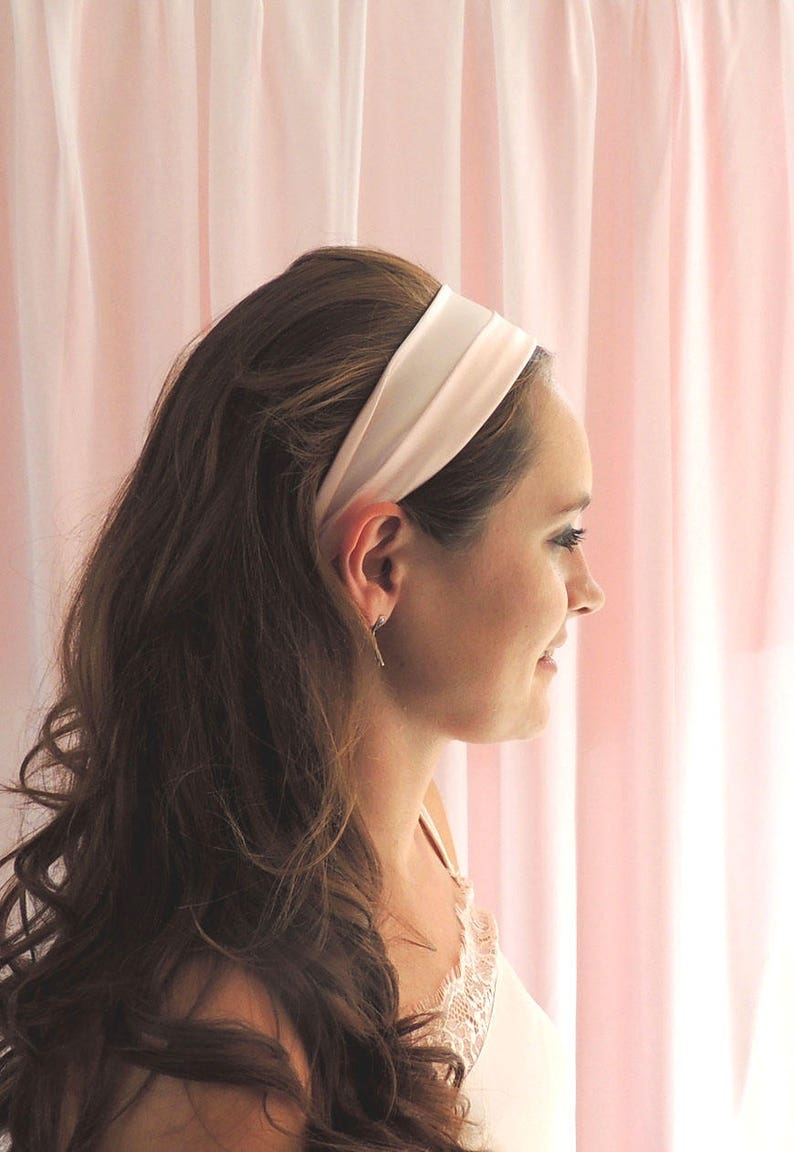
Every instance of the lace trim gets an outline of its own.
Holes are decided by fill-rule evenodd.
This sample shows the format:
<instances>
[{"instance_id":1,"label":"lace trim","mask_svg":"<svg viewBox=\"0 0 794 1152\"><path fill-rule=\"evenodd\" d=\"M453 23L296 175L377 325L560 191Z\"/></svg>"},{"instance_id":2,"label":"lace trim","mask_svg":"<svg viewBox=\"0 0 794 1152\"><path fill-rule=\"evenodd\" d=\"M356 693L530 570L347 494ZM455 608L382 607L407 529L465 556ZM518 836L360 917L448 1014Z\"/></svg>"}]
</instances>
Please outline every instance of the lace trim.
<instances>
[{"instance_id":1,"label":"lace trim","mask_svg":"<svg viewBox=\"0 0 794 1152\"><path fill-rule=\"evenodd\" d=\"M474 904L473 884L467 877L454 876L463 893L463 899L456 902L456 912L461 928L461 948L458 963L448 974L435 994L411 1006L407 1014L441 1009L443 1016L417 1038L417 1043L431 1044L438 1043L449 1046L462 1058L468 1075L479 1055L491 1020L495 994L497 971L498 930L494 915Z\"/></svg>"}]
</instances>

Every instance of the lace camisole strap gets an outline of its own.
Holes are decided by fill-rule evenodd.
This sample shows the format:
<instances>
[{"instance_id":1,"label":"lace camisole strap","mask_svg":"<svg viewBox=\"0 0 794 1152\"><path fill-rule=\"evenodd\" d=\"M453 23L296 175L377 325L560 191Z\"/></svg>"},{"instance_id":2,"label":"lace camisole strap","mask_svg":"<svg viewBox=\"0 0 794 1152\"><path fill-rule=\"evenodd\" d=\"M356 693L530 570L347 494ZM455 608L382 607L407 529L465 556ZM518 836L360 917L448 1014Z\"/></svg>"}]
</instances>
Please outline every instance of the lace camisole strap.
<instances>
[{"instance_id":1,"label":"lace camisole strap","mask_svg":"<svg viewBox=\"0 0 794 1152\"><path fill-rule=\"evenodd\" d=\"M437 828L424 803L420 810L420 820L424 827L430 839L437 851L446 867L456 881L462 879L461 875L453 866Z\"/></svg>"},{"instance_id":2,"label":"lace camisole strap","mask_svg":"<svg viewBox=\"0 0 794 1152\"><path fill-rule=\"evenodd\" d=\"M436 994L412 1006L411 1011L439 1010L442 1018L428 1034L424 1042L439 1042L450 1047L460 1055L468 1072L476 1061L487 1034L493 1008L499 960L497 924L492 914L474 904L472 882L454 868L433 820L423 804L420 813L420 821L433 845L459 889L456 911L461 930L461 946L457 964L448 974Z\"/></svg>"}]
</instances>

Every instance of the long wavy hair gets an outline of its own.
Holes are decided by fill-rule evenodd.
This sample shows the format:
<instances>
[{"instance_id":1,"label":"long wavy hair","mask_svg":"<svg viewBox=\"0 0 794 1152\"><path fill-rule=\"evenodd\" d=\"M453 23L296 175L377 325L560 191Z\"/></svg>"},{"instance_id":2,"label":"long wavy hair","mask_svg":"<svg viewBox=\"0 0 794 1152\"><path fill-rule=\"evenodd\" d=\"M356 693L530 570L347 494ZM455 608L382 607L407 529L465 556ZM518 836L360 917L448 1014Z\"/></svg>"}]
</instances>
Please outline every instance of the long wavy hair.
<instances>
[{"instance_id":1,"label":"long wavy hair","mask_svg":"<svg viewBox=\"0 0 794 1152\"><path fill-rule=\"evenodd\" d=\"M378 249L343 246L311 250L232 308L179 356L162 387L141 453L114 499L72 587L57 652L58 690L19 769L19 783L3 786L42 819L0 862L14 867L0 899L0 1131L9 1134L11 1152L92 1152L118 1112L118 1088L131 1065L147 1073L141 1093L157 1075L251 1087L287 1092L305 1113L305 1149L453 1152L461 1148L467 1110L461 1059L451 1050L427 1041L428 1014L398 1018L398 980L376 926L382 880L379 858L356 805L355 768L362 676L371 674L374 655L366 624L317 546L315 495L347 431L392 356L440 287L425 269ZM399 504L413 522L451 552L468 548L480 539L492 507L512 490L536 458L532 383L551 379L551 356L539 347L503 402L456 458ZM186 963L199 960L209 981L233 964L260 982L287 1010L311 1063L310 1091L305 1093L281 1046L253 1029L169 1012L169 994ZM79 1084L71 1133L59 1144L64 1096L70 1082Z\"/></svg>"}]
</instances>

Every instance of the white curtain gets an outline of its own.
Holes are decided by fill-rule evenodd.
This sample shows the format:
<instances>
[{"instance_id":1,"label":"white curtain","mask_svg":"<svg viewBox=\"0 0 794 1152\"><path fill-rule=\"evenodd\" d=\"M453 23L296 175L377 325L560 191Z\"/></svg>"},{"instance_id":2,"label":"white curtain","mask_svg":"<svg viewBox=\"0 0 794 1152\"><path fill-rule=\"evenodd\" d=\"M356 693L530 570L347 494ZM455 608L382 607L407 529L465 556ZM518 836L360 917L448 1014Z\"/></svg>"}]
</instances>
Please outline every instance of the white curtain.
<instances>
[{"instance_id":1,"label":"white curtain","mask_svg":"<svg viewBox=\"0 0 794 1152\"><path fill-rule=\"evenodd\" d=\"M788 535L794 503L794 244L794 9L788 0L7 0L0 7L0 302L3 346L0 445L2 779L14 778L52 684L51 653L71 575L143 439L150 410L172 357L207 322L306 249L324 243L375 244L419 261L452 286L520 323L556 354L558 380L587 426L593 460L595 500L586 515L588 560L608 599L604 611L572 628L554 684L550 726L535 742L449 748L438 773L463 865L500 921L503 948L531 991L560 1026L576 1072L576 1131L582 1152L780 1152L794 1148L794 950L792 946L794 637L794 555ZM18 811L5 799L4 851L18 831Z\"/></svg>"}]
</instances>

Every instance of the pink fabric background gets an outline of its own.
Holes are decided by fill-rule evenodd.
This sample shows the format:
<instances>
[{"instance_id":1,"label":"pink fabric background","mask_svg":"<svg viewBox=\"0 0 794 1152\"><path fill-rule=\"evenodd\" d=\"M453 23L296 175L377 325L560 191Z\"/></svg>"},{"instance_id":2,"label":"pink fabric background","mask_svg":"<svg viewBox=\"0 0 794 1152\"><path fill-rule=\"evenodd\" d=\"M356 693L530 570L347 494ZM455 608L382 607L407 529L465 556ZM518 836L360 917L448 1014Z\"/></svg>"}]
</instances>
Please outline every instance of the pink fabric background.
<instances>
[{"instance_id":1,"label":"pink fabric background","mask_svg":"<svg viewBox=\"0 0 794 1152\"><path fill-rule=\"evenodd\" d=\"M794 498L794 299L792 225L794 162L794 10L790 2L731 0L369 0L204 0L6 0L0 8L0 296L3 348L0 438L2 661L0 668L2 779L14 776L49 686L51 649L70 575L142 442L150 409L173 356L204 324L307 248L324 243L373 243L421 261L442 279L535 333L557 356L558 379L589 429L595 498L584 519L591 568L608 595L604 612L568 630L547 731L535 742L449 748L439 772L462 864L500 920L503 947L529 989L559 1025L576 1067L577 1137L582 1152L779 1152L794 1147L794 950L789 876L793 875L794 554L789 536ZM16 835L19 815L4 800L3 847Z\"/></svg>"}]
</instances>

